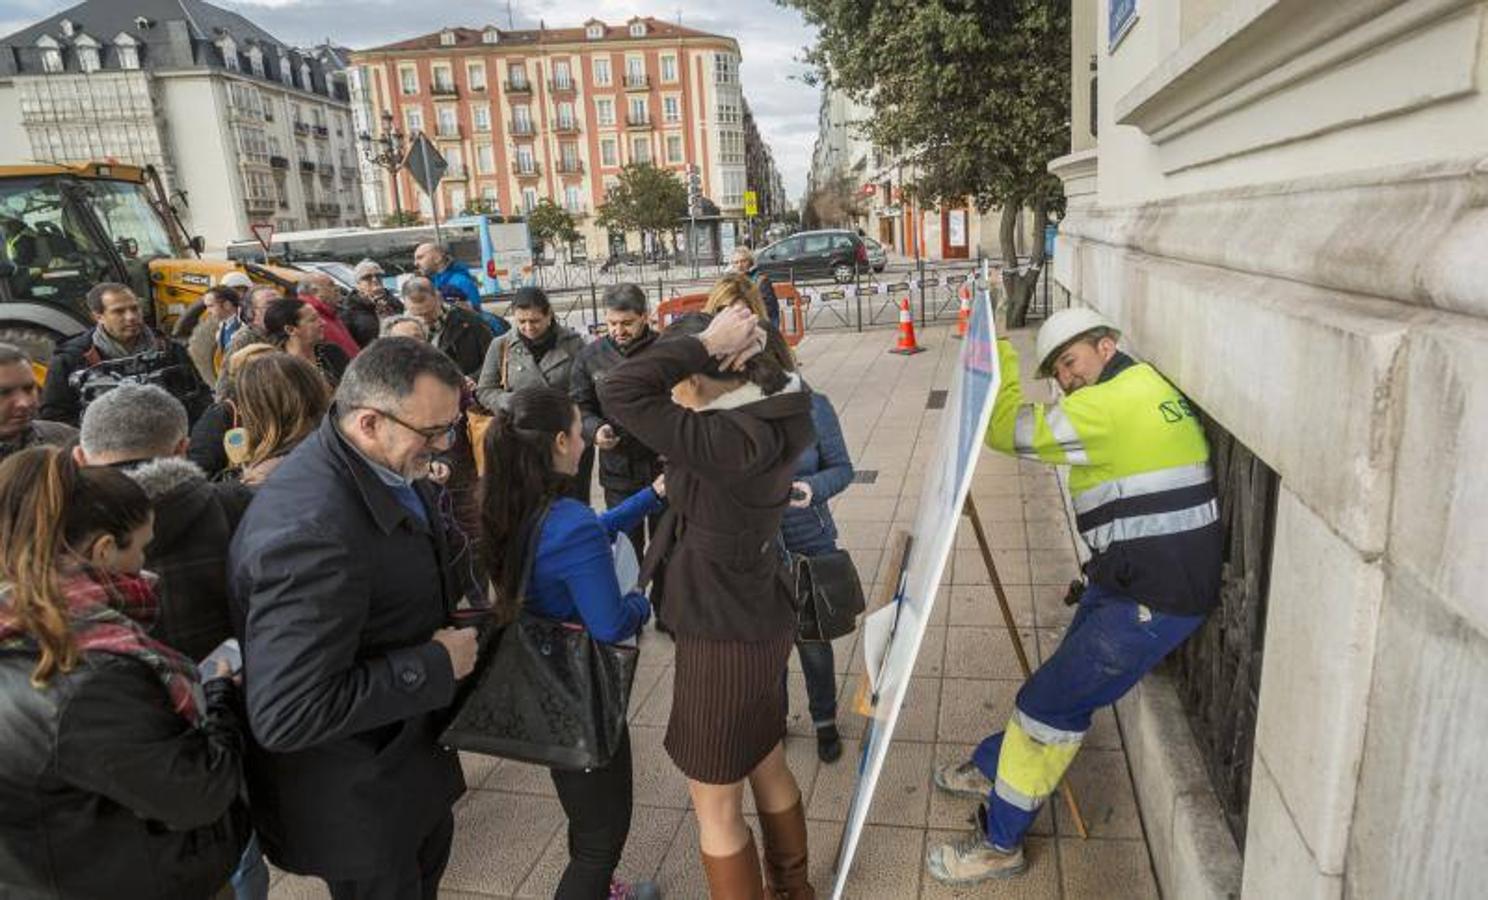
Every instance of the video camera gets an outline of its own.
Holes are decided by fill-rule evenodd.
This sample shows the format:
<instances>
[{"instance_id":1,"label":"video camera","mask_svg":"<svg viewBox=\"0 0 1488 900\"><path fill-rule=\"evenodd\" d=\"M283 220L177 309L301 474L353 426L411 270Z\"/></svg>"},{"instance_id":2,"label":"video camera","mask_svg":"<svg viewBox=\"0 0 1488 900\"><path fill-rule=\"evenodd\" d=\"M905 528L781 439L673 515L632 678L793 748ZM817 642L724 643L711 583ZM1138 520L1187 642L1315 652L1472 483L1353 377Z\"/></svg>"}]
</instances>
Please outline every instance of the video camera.
<instances>
[{"instance_id":1,"label":"video camera","mask_svg":"<svg viewBox=\"0 0 1488 900\"><path fill-rule=\"evenodd\" d=\"M124 384L156 385L182 401L198 389L199 385L194 373L188 367L177 362L168 350L157 349L113 360L106 360L71 374L68 384L77 392L83 408L106 392Z\"/></svg>"}]
</instances>

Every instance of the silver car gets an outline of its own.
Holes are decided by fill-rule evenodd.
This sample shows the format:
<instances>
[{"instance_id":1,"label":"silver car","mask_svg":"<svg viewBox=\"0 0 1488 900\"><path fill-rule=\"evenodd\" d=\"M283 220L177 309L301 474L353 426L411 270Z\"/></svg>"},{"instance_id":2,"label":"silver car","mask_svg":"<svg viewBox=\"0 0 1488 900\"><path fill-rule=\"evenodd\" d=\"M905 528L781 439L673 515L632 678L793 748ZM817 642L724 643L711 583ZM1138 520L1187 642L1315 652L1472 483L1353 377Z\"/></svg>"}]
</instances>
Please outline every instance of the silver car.
<instances>
[{"instance_id":1,"label":"silver car","mask_svg":"<svg viewBox=\"0 0 1488 900\"><path fill-rule=\"evenodd\" d=\"M868 260L873 272L878 273L885 269L887 262L887 253L883 245L874 239L865 236L862 238L867 250Z\"/></svg>"}]
</instances>

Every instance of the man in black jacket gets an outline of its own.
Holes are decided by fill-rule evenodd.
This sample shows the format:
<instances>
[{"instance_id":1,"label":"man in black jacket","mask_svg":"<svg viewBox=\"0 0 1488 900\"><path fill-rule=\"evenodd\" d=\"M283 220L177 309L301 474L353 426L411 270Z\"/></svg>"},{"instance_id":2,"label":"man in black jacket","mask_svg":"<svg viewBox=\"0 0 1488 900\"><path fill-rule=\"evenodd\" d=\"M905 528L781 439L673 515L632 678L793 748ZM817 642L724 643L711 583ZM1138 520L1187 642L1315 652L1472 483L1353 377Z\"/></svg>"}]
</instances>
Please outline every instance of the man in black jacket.
<instances>
[{"instance_id":1,"label":"man in black jacket","mask_svg":"<svg viewBox=\"0 0 1488 900\"><path fill-rule=\"evenodd\" d=\"M657 454L611 421L606 415L599 398L598 388L610 371L621 362L651 346L658 334L648 326L648 306L644 292L636 284L620 283L606 288L603 295L607 333L603 339L590 343L577 356L571 371L570 393L582 413L584 440L598 448L599 478L607 507L613 507L653 482L663 469ZM639 556L645 549L646 526L639 525L628 534ZM659 519L659 515L650 518L649 523L653 531Z\"/></svg>"},{"instance_id":2,"label":"man in black jacket","mask_svg":"<svg viewBox=\"0 0 1488 900\"><path fill-rule=\"evenodd\" d=\"M327 880L333 898L436 896L453 835L452 805L465 789L457 754L437 744L443 710L453 701L456 681L471 673L477 653L474 630L447 627L457 603L471 585L471 574L442 514L438 489L426 479L433 456L449 446L458 422L462 375L445 355L410 337L376 340L352 362L337 389L335 403L319 429L292 452L257 493L232 544L229 566L235 623L243 638L246 702L253 739L246 762L253 816L269 858L282 869Z\"/></svg>"},{"instance_id":3,"label":"man in black jacket","mask_svg":"<svg viewBox=\"0 0 1488 900\"><path fill-rule=\"evenodd\" d=\"M125 384L111 390L90 404L83 414L80 441L73 454L81 465L119 467L147 492L155 512L154 536L146 552L145 567L159 575L160 617L153 632L157 638L195 660L201 660L232 634L227 591L228 544L253 494L237 482L212 483L197 465L184 458L188 443L187 415L181 403L157 386Z\"/></svg>"},{"instance_id":4,"label":"man in black jacket","mask_svg":"<svg viewBox=\"0 0 1488 900\"><path fill-rule=\"evenodd\" d=\"M106 281L87 291L86 303L96 324L93 328L58 345L49 366L39 418L77 426L86 402L110 384L126 381L158 383L183 403L192 421L210 404L210 392L202 382L185 347L157 334L144 323L139 301L129 286ZM84 384L74 384L73 374L82 372Z\"/></svg>"},{"instance_id":5,"label":"man in black jacket","mask_svg":"<svg viewBox=\"0 0 1488 900\"><path fill-rule=\"evenodd\" d=\"M444 303L431 281L423 276L415 276L406 280L401 290L402 297L406 312L422 321L429 332L430 342L452 359L465 376L474 377L478 375L493 337L492 332L478 315L460 306Z\"/></svg>"}]
</instances>

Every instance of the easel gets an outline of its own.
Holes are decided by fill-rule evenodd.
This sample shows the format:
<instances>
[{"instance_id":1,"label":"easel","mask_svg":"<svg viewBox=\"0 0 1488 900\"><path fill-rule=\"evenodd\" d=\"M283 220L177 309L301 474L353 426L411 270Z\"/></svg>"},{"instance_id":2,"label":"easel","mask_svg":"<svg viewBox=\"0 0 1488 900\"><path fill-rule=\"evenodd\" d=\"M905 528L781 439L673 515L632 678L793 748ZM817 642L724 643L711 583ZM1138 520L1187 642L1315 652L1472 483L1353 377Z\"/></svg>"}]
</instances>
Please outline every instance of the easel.
<instances>
[{"instance_id":1,"label":"easel","mask_svg":"<svg viewBox=\"0 0 1488 900\"><path fill-rule=\"evenodd\" d=\"M982 524L973 499L968 494L961 514L969 519L1000 608L1005 626L1025 680L1031 676L1032 668L1023 645ZM868 612L878 609L892 602L900 586L911 540L908 532L900 531L893 536L890 549L891 566L880 586L880 590ZM869 678L866 673L860 676L853 703L855 711L866 717L873 716L876 699L869 687ZM1088 839L1088 829L1071 787L1067 781L1061 780L1060 789L1077 832L1082 839Z\"/></svg>"}]
</instances>

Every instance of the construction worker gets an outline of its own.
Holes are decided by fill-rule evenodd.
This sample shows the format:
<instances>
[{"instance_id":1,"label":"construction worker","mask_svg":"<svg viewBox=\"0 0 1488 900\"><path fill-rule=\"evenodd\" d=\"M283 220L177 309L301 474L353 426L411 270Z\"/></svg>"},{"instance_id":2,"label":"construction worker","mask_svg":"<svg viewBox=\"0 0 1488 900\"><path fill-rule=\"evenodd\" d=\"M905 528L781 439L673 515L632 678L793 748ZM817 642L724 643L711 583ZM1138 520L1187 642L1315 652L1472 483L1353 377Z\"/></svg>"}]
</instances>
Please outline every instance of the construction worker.
<instances>
[{"instance_id":1,"label":"construction worker","mask_svg":"<svg viewBox=\"0 0 1488 900\"><path fill-rule=\"evenodd\" d=\"M1006 339L998 343L1002 380L985 441L991 448L1048 464L1069 466L1069 485L1079 529L1092 555L1085 567L1087 583L1073 619L1056 651L1022 686L1006 728L982 741L969 761L944 763L933 774L935 786L952 794L983 799L970 837L928 849L926 868L938 881L960 885L1019 874L1026 868L1022 839L1074 759L1096 709L1114 703L1197 628L1218 602L1222 536L1205 432L1187 400L1150 365L1138 362L1118 349L1119 332L1104 318L1089 309L1067 309L1052 315L1037 335L1038 375L1055 377L1065 396L1054 404L1025 403L1019 380L1018 356Z\"/></svg>"}]
</instances>

